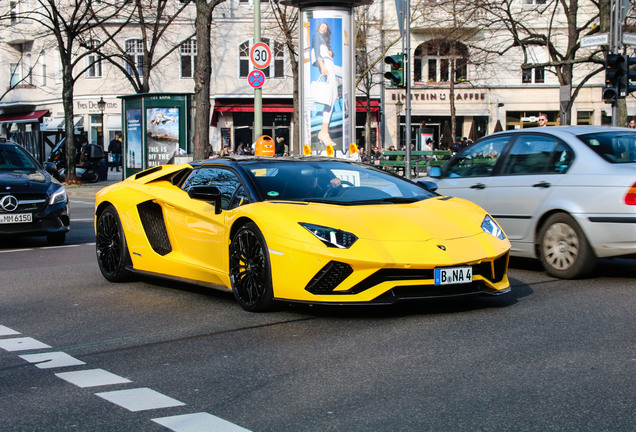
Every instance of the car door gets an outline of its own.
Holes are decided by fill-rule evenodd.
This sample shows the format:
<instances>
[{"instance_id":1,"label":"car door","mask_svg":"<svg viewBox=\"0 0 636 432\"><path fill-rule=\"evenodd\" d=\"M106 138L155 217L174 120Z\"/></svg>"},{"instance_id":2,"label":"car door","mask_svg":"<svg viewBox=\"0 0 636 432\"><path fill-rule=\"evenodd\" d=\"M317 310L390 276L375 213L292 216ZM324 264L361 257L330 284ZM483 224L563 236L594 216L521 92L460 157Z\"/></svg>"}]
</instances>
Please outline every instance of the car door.
<instances>
[{"instance_id":1,"label":"car door","mask_svg":"<svg viewBox=\"0 0 636 432\"><path fill-rule=\"evenodd\" d=\"M530 132L516 135L516 139L511 144L509 149L503 157L497 171L490 180L484 199L480 204L499 222L511 241L533 242L534 227L543 210L543 204L550 196L563 178L562 174L568 169L573 159L573 152L567 145L553 136Z\"/></svg>"},{"instance_id":2,"label":"car door","mask_svg":"<svg viewBox=\"0 0 636 432\"><path fill-rule=\"evenodd\" d=\"M228 236L228 211L249 201L246 190L239 177L234 171L225 167L204 167L193 171L182 185L183 194L181 199L162 203L166 212L166 221L172 237L176 243L175 249L179 254L175 254L184 264L195 272L202 272L211 273L220 277L227 272ZM217 215L214 203L203 200L190 198L187 193L190 188L199 185L208 185L217 187L221 194L221 212Z\"/></svg>"},{"instance_id":3,"label":"car door","mask_svg":"<svg viewBox=\"0 0 636 432\"><path fill-rule=\"evenodd\" d=\"M438 187L438 193L463 198L476 203L485 208L484 204L488 202L489 185L500 157L511 139L508 135L485 138L463 151L451 160L444 170L443 178L434 180Z\"/></svg>"}]
</instances>

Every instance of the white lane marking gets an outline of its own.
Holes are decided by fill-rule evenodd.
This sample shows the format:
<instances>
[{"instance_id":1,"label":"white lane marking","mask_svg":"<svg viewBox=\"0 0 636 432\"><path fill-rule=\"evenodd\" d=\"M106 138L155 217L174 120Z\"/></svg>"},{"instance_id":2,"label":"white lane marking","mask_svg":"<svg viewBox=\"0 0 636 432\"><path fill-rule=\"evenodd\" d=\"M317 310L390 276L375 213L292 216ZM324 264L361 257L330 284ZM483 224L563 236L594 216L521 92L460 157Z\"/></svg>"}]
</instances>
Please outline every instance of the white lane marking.
<instances>
[{"instance_id":1,"label":"white lane marking","mask_svg":"<svg viewBox=\"0 0 636 432\"><path fill-rule=\"evenodd\" d=\"M21 355L19 357L30 363L34 363L37 368L44 369L66 367L71 366L84 365L86 363L63 352L46 352L48 353Z\"/></svg>"},{"instance_id":2,"label":"white lane marking","mask_svg":"<svg viewBox=\"0 0 636 432\"><path fill-rule=\"evenodd\" d=\"M16 335L20 334L20 333L5 326L0 325L0 336Z\"/></svg>"},{"instance_id":3,"label":"white lane marking","mask_svg":"<svg viewBox=\"0 0 636 432\"><path fill-rule=\"evenodd\" d=\"M121 390L108 392L96 393L96 395L110 402L120 406L130 411L134 412L153 409L164 408L179 406L184 406L184 403L169 397L149 388L136 388L138 389Z\"/></svg>"},{"instance_id":4,"label":"white lane marking","mask_svg":"<svg viewBox=\"0 0 636 432\"><path fill-rule=\"evenodd\" d=\"M155 422L175 432L204 432L208 431L221 432L249 432L249 430L207 413L203 412L188 414L151 419Z\"/></svg>"},{"instance_id":5,"label":"white lane marking","mask_svg":"<svg viewBox=\"0 0 636 432\"><path fill-rule=\"evenodd\" d=\"M89 370L84 370L69 372L55 373L56 376L64 380L81 388L94 387L99 386L129 383L133 381L119 376L102 369L91 369Z\"/></svg>"},{"instance_id":6,"label":"white lane marking","mask_svg":"<svg viewBox=\"0 0 636 432\"><path fill-rule=\"evenodd\" d=\"M85 243L70 245L48 246L33 248L10 249L6 250L0 250L0 253L11 253L38 250L58 249L65 248L71 248L83 246L95 246L95 241L90 243Z\"/></svg>"},{"instance_id":7,"label":"white lane marking","mask_svg":"<svg viewBox=\"0 0 636 432\"><path fill-rule=\"evenodd\" d=\"M32 338L28 337L24 337L22 338L0 339L0 348L10 352L17 351L34 350L38 349L51 348L51 346L47 345Z\"/></svg>"}]
</instances>

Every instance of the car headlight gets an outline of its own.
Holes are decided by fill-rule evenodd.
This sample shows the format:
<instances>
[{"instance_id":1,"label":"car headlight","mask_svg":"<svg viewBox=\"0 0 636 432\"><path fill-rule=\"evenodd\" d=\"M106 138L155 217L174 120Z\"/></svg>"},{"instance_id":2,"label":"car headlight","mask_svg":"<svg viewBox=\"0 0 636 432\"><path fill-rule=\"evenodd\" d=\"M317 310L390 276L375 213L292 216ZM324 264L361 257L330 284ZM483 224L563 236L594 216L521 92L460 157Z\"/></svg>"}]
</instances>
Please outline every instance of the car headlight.
<instances>
[{"instance_id":1,"label":"car headlight","mask_svg":"<svg viewBox=\"0 0 636 432\"><path fill-rule=\"evenodd\" d=\"M358 239L354 234L342 230L306 223L298 223L323 242L326 246L336 248L344 248L346 249L352 246Z\"/></svg>"},{"instance_id":2,"label":"car headlight","mask_svg":"<svg viewBox=\"0 0 636 432\"><path fill-rule=\"evenodd\" d=\"M486 215L481 225L482 230L487 233L501 240L505 239L507 237L503 231L491 216Z\"/></svg>"},{"instance_id":3,"label":"car headlight","mask_svg":"<svg viewBox=\"0 0 636 432\"><path fill-rule=\"evenodd\" d=\"M63 187L52 193L49 199L49 205L51 205L61 203L66 203L67 201L67 197L65 189Z\"/></svg>"}]
</instances>

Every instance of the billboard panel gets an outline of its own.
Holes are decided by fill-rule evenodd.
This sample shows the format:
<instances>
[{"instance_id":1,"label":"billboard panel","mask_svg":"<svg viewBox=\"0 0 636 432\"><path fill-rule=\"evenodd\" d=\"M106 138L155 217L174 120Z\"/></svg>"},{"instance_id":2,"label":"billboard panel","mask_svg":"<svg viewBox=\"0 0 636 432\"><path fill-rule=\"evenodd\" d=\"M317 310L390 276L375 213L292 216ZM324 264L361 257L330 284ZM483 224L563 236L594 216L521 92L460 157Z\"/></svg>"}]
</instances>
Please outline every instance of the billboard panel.
<instances>
[{"instance_id":1,"label":"billboard panel","mask_svg":"<svg viewBox=\"0 0 636 432\"><path fill-rule=\"evenodd\" d=\"M349 144L355 140L352 136L353 106L353 44L351 28L351 9L312 8L302 10L302 30L300 39L302 56L301 91L302 126L301 131L302 145L311 144L312 154L326 154L326 145L333 145L335 150L344 153L348 152Z\"/></svg>"}]
</instances>

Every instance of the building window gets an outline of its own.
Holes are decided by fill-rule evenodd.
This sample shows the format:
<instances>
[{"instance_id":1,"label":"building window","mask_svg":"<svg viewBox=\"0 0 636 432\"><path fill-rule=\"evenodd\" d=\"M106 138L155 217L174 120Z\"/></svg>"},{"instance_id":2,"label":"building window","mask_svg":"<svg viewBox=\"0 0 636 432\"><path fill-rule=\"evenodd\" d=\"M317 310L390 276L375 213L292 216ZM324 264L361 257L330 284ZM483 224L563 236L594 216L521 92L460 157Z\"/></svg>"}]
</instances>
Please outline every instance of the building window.
<instances>
[{"instance_id":1,"label":"building window","mask_svg":"<svg viewBox=\"0 0 636 432\"><path fill-rule=\"evenodd\" d=\"M181 78L193 78L196 67L197 55L197 44L195 39L184 42L180 47L180 60Z\"/></svg>"},{"instance_id":2,"label":"building window","mask_svg":"<svg viewBox=\"0 0 636 432\"><path fill-rule=\"evenodd\" d=\"M541 67L530 68L526 69L522 69L522 83L545 83L545 68L541 66Z\"/></svg>"},{"instance_id":3,"label":"building window","mask_svg":"<svg viewBox=\"0 0 636 432\"><path fill-rule=\"evenodd\" d=\"M414 52L414 61L413 78L415 82L441 83L445 83L449 82L454 67L454 82L462 82L468 80L468 48L463 44L458 42L452 43L441 40L432 40L419 45Z\"/></svg>"},{"instance_id":4,"label":"building window","mask_svg":"<svg viewBox=\"0 0 636 432\"><path fill-rule=\"evenodd\" d=\"M46 54L45 51L41 51L39 60L40 66L40 73L41 77L40 82L42 86L46 86L47 80Z\"/></svg>"},{"instance_id":5,"label":"building window","mask_svg":"<svg viewBox=\"0 0 636 432\"><path fill-rule=\"evenodd\" d=\"M125 50L127 59L126 64L126 70L129 75L135 75L136 70L136 75L143 76L144 59L143 50L143 43L141 39L130 39L125 42ZM132 70L134 65L135 71Z\"/></svg>"},{"instance_id":6,"label":"building window","mask_svg":"<svg viewBox=\"0 0 636 432\"><path fill-rule=\"evenodd\" d=\"M269 78L284 78L285 64L285 46L283 43L267 38L262 38L260 41L268 45L272 53L272 59L268 67L262 70L265 76ZM252 40L248 40L239 45L239 78L246 78L253 69L250 59L250 52Z\"/></svg>"},{"instance_id":7,"label":"building window","mask_svg":"<svg viewBox=\"0 0 636 432\"><path fill-rule=\"evenodd\" d=\"M523 0L523 3L521 3L525 6L536 6L545 5L547 2L547 0Z\"/></svg>"},{"instance_id":8,"label":"building window","mask_svg":"<svg viewBox=\"0 0 636 432\"><path fill-rule=\"evenodd\" d=\"M87 68L86 75L91 78L95 78L102 77L102 67L101 56L95 52L91 52L86 58ZM98 40L89 40L86 45L88 51L95 50L100 46L101 42Z\"/></svg>"},{"instance_id":9,"label":"building window","mask_svg":"<svg viewBox=\"0 0 636 432\"><path fill-rule=\"evenodd\" d=\"M15 1L11 1L9 5L10 9L9 16L10 14L10 20L11 24L17 24L19 21L18 17L19 13L19 2Z\"/></svg>"},{"instance_id":10,"label":"building window","mask_svg":"<svg viewBox=\"0 0 636 432\"><path fill-rule=\"evenodd\" d=\"M545 83L545 66L534 66L534 67L522 69L522 83ZM543 47L531 45L526 47L526 56L528 65L532 65L545 63L547 59L547 54L545 48Z\"/></svg>"},{"instance_id":11,"label":"building window","mask_svg":"<svg viewBox=\"0 0 636 432\"><path fill-rule=\"evenodd\" d=\"M592 125L593 123L593 110L586 111L580 110L581 111L577 111L577 125Z\"/></svg>"},{"instance_id":12,"label":"building window","mask_svg":"<svg viewBox=\"0 0 636 432\"><path fill-rule=\"evenodd\" d=\"M10 79L10 87L14 87L20 84L21 80L21 75L20 64L18 63L10 63L9 65Z\"/></svg>"}]
</instances>

